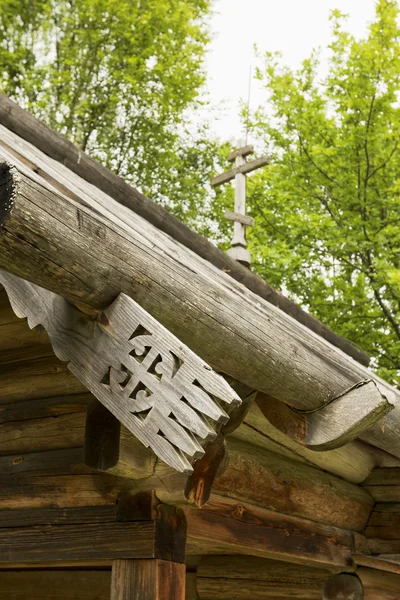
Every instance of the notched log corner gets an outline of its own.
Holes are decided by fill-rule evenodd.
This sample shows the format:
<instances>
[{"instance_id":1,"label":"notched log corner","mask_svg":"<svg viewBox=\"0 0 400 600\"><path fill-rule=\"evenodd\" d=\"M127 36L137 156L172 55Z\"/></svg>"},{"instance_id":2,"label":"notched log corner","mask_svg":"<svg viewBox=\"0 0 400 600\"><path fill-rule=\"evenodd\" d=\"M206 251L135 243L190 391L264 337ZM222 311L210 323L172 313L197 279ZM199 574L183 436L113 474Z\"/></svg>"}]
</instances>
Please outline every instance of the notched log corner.
<instances>
[{"instance_id":1,"label":"notched log corner","mask_svg":"<svg viewBox=\"0 0 400 600\"><path fill-rule=\"evenodd\" d=\"M12 210L14 203L18 181L17 174L13 167L8 163L3 160L0 164L0 227L4 226Z\"/></svg>"},{"instance_id":2,"label":"notched log corner","mask_svg":"<svg viewBox=\"0 0 400 600\"><path fill-rule=\"evenodd\" d=\"M360 435L366 430L384 417L394 408L394 404L385 396L380 388L374 381L369 379L361 381L347 390L319 409L309 412L296 411L288 406L265 394L258 393L257 402L264 415L273 426L299 443L317 451L331 450L343 446Z\"/></svg>"}]
</instances>

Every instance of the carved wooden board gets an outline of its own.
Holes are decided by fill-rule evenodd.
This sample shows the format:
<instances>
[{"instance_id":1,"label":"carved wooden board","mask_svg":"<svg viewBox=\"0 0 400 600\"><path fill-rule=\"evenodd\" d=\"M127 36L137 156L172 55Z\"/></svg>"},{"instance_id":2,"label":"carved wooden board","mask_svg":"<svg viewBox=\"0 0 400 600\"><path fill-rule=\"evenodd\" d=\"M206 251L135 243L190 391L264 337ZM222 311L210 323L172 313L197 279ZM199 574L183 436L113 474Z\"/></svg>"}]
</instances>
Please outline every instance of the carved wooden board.
<instances>
[{"instance_id":1,"label":"carved wooden board","mask_svg":"<svg viewBox=\"0 0 400 600\"><path fill-rule=\"evenodd\" d=\"M216 437L221 424L230 420L225 408L239 406L241 399L226 381L133 300L122 293L97 320L93 320L68 303L64 298L10 274L0 271L0 282L6 289L13 309L17 316L26 318L31 329L41 325L46 329L58 358L69 363L69 369L146 447L150 447L163 461L180 472L191 472L193 462L203 455L205 445Z\"/></svg>"}]
</instances>

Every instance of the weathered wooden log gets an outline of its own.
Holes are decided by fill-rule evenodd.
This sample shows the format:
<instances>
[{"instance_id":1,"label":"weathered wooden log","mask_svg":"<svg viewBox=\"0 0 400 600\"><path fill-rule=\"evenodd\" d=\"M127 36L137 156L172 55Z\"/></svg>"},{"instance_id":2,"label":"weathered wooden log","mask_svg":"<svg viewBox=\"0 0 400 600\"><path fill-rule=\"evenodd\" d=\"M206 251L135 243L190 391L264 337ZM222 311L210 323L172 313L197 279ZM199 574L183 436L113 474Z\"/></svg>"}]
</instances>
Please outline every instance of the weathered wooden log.
<instances>
[{"instance_id":1,"label":"weathered wooden log","mask_svg":"<svg viewBox=\"0 0 400 600\"><path fill-rule=\"evenodd\" d=\"M119 177L80 150L64 137L53 131L5 96L0 93L0 123L23 139L31 143L37 148L110 196L117 202L133 211L176 240L235 279L253 292L279 308L313 331L363 364L368 365L369 357L358 348L332 331L293 302L283 296L260 277L254 274L221 251L207 240L188 227L160 206L151 201ZM6 138L7 131L3 131L2 139Z\"/></svg>"},{"instance_id":2,"label":"weathered wooden log","mask_svg":"<svg viewBox=\"0 0 400 600\"><path fill-rule=\"evenodd\" d=\"M368 568L361 568L356 571L357 575L361 581L364 589L364 600L398 600L400 597L400 575L397 575Z\"/></svg>"},{"instance_id":3,"label":"weathered wooden log","mask_svg":"<svg viewBox=\"0 0 400 600\"><path fill-rule=\"evenodd\" d=\"M311 464L351 482L362 483L375 468L400 466L400 459L377 448L358 440L347 444L340 448L318 452L310 449L297 442L290 436L292 425L298 423L298 415L285 404L269 398L269 410L275 409L276 418L279 418L279 430L265 416L261 410L260 393L257 401L253 403L242 424L232 435L237 438L300 462ZM289 435L282 432L287 431Z\"/></svg>"},{"instance_id":4,"label":"weathered wooden log","mask_svg":"<svg viewBox=\"0 0 400 600\"><path fill-rule=\"evenodd\" d=\"M188 541L189 553L200 554L242 554L282 560L316 567L333 568L346 571L354 571L352 558L353 532L272 511L246 503L212 495L210 502L201 509L186 509L185 513L188 525Z\"/></svg>"},{"instance_id":5,"label":"weathered wooden log","mask_svg":"<svg viewBox=\"0 0 400 600\"><path fill-rule=\"evenodd\" d=\"M27 177L25 167L17 161L20 171L18 176L4 164L2 194L3 217L0 239L0 266L62 295L68 299L96 309L105 308L121 290L127 293L215 368L300 409L316 408L327 403L353 385L370 376L369 372L277 309L253 295L242 287L169 240L136 215L129 214L129 227L86 195L83 202L96 208L94 212L59 194L31 171ZM384 434L379 426L371 429L365 437L395 453L399 443L397 409L386 417ZM373 377L385 393L394 399L398 396L388 385ZM293 352L295 352L297 369L293 369Z\"/></svg>"},{"instance_id":6,"label":"weathered wooden log","mask_svg":"<svg viewBox=\"0 0 400 600\"><path fill-rule=\"evenodd\" d=\"M373 498L361 488L307 465L296 463L265 450L231 439L227 439L229 464L224 473L216 479L213 488L214 493L241 501L246 501L273 510L355 531L361 531L367 524L373 505Z\"/></svg>"},{"instance_id":7,"label":"weathered wooden log","mask_svg":"<svg viewBox=\"0 0 400 600\"><path fill-rule=\"evenodd\" d=\"M330 570L312 568L287 562L242 556L212 556L203 557L197 570L197 588L199 600L250 600L284 599L311 600L321 600L321 591L325 582L330 578L331 574Z\"/></svg>"},{"instance_id":8,"label":"weathered wooden log","mask_svg":"<svg viewBox=\"0 0 400 600\"><path fill-rule=\"evenodd\" d=\"M5 363L0 365L0 405L44 398L50 398L65 395L71 395L85 393L87 389L68 369L67 365L59 360L53 355L49 356L46 351L47 356L20 362Z\"/></svg>"}]
</instances>

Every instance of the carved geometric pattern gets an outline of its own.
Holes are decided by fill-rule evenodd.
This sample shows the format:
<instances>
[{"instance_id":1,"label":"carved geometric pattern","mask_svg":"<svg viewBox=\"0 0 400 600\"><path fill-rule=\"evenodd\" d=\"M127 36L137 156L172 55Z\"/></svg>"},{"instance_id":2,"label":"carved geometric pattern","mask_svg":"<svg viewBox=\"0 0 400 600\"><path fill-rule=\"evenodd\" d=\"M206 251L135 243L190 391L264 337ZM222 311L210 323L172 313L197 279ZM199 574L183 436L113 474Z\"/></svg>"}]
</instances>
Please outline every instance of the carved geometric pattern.
<instances>
[{"instance_id":1,"label":"carved geometric pattern","mask_svg":"<svg viewBox=\"0 0 400 600\"><path fill-rule=\"evenodd\" d=\"M57 357L69 363L69 370L146 446L152 448L159 458L178 471L191 472L193 462L203 455L205 445L216 437L220 424L229 421L226 407L236 408L241 402L239 397L226 381L131 298L121 293L97 321L89 318L58 295L0 270L0 281L5 287L15 313L21 317L26 317L31 328L41 325L47 330Z\"/></svg>"}]
</instances>

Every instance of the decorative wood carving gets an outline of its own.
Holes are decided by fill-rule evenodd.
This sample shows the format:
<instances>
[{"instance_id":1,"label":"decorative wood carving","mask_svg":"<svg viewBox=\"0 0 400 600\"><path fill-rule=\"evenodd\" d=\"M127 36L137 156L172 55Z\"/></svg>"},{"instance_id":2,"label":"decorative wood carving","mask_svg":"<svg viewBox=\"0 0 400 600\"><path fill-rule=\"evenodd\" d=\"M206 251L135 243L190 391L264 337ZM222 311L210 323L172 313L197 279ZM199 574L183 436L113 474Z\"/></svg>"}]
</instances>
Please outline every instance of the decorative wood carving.
<instances>
[{"instance_id":1,"label":"decorative wood carving","mask_svg":"<svg viewBox=\"0 0 400 600\"><path fill-rule=\"evenodd\" d=\"M133 300L122 293L96 321L68 303L64 298L10 274L0 271L0 281L6 289L14 312L20 317L26 317L31 328L41 325L46 329L58 358L69 363L69 369L146 447L150 447L163 461L178 471L190 473L193 469L192 463L203 455L206 444L214 439L221 425L230 419L225 407L235 408L242 401L226 381Z\"/></svg>"}]
</instances>

